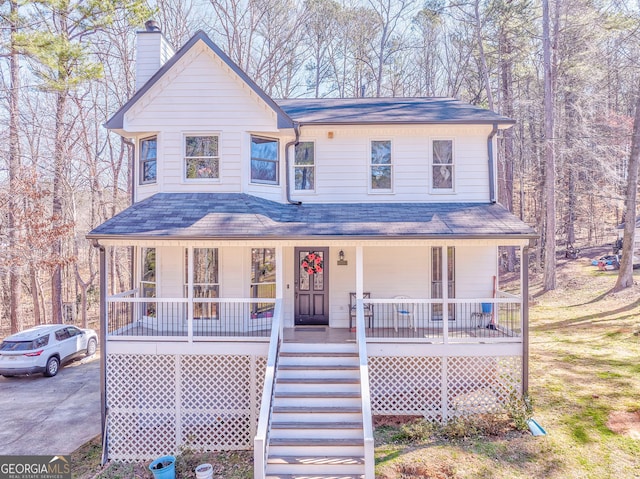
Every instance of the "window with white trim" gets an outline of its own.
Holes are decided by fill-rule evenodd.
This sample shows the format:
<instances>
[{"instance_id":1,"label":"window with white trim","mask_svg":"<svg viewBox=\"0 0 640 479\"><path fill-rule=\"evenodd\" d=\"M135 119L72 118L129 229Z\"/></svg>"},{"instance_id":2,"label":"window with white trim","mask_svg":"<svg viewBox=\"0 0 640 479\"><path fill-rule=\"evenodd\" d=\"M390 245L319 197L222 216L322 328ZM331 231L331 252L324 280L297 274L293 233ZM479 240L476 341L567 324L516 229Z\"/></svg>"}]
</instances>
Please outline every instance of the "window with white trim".
<instances>
[{"instance_id":1,"label":"window with white trim","mask_svg":"<svg viewBox=\"0 0 640 479\"><path fill-rule=\"evenodd\" d=\"M140 184L146 184L155 183L157 179L157 136L140 140L139 154Z\"/></svg>"},{"instance_id":2,"label":"window with white trim","mask_svg":"<svg viewBox=\"0 0 640 479\"><path fill-rule=\"evenodd\" d=\"M391 191L393 183L391 140L373 140L371 143L370 179L370 187L371 191Z\"/></svg>"},{"instance_id":3,"label":"window with white trim","mask_svg":"<svg viewBox=\"0 0 640 479\"><path fill-rule=\"evenodd\" d=\"M219 179L219 137L216 135L186 135L184 141L185 179L189 180L206 179Z\"/></svg>"},{"instance_id":4,"label":"window with white trim","mask_svg":"<svg viewBox=\"0 0 640 479\"><path fill-rule=\"evenodd\" d=\"M432 140L432 169L431 167L432 177L431 182L432 190L441 191L453 190L454 186L454 165L453 140L443 139Z\"/></svg>"},{"instance_id":5,"label":"window with white trim","mask_svg":"<svg viewBox=\"0 0 640 479\"><path fill-rule=\"evenodd\" d=\"M276 260L274 248L252 248L251 253L251 271L250 298L276 298ZM274 303L251 303L251 319L260 319L271 318L273 315L274 307Z\"/></svg>"},{"instance_id":6,"label":"window with white trim","mask_svg":"<svg viewBox=\"0 0 640 479\"><path fill-rule=\"evenodd\" d=\"M140 294L142 298L156 298L156 289L157 285L156 281L156 248L150 248L145 247L140 248L141 264L140 287ZM140 303L142 311L141 312L142 316L147 317L156 317L156 302L151 302L149 303Z\"/></svg>"},{"instance_id":7,"label":"window with white trim","mask_svg":"<svg viewBox=\"0 0 640 479\"><path fill-rule=\"evenodd\" d=\"M279 170L279 140L253 136L251 138L251 183L279 184L279 178L278 174Z\"/></svg>"},{"instance_id":8,"label":"window with white trim","mask_svg":"<svg viewBox=\"0 0 640 479\"><path fill-rule=\"evenodd\" d=\"M294 171L294 189L297 191L309 191L315 189L315 146L314 142L308 141L300 142L295 146Z\"/></svg>"},{"instance_id":9,"label":"window with white trim","mask_svg":"<svg viewBox=\"0 0 640 479\"><path fill-rule=\"evenodd\" d=\"M197 302L196 299L201 298L211 299L219 297L219 277L218 248L193 248L193 296L194 300L193 311L193 315L194 319L219 319L218 314L218 303L204 302ZM188 286L189 258L188 249L185 249L185 297L188 297Z\"/></svg>"}]
</instances>

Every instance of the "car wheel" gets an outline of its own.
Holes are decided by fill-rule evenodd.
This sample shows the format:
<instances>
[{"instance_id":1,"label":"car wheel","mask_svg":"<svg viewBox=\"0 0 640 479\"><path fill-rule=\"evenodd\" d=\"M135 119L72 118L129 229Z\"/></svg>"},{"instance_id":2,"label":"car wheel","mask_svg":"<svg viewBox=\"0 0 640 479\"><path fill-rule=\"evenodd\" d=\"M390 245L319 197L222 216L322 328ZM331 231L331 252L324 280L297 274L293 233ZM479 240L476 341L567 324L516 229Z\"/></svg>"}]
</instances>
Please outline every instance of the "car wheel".
<instances>
[{"instance_id":1,"label":"car wheel","mask_svg":"<svg viewBox=\"0 0 640 479\"><path fill-rule=\"evenodd\" d=\"M46 364L44 375L48 377L52 377L56 375L59 369L60 362L56 356L49 358L49 359Z\"/></svg>"},{"instance_id":2,"label":"car wheel","mask_svg":"<svg viewBox=\"0 0 640 479\"><path fill-rule=\"evenodd\" d=\"M97 348L97 344L96 339L92 338L87 342L86 356L93 356L96 352Z\"/></svg>"}]
</instances>

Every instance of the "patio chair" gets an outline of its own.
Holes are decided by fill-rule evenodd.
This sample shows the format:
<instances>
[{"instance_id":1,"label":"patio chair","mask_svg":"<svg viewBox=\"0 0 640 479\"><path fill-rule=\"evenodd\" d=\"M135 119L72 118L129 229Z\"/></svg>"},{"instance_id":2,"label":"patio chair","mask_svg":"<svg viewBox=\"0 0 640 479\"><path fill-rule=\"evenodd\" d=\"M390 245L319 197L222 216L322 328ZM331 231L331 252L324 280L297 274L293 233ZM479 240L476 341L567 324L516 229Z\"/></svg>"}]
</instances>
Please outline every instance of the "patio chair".
<instances>
[{"instance_id":1,"label":"patio chair","mask_svg":"<svg viewBox=\"0 0 640 479\"><path fill-rule=\"evenodd\" d=\"M356 292L349 292L349 328L352 329L353 327L353 322L356 317ZM369 328L373 327L374 312L373 311L373 304L364 302L364 315L365 319L368 319ZM369 292L363 292L363 299L371 299L371 293Z\"/></svg>"},{"instance_id":2,"label":"patio chair","mask_svg":"<svg viewBox=\"0 0 640 479\"><path fill-rule=\"evenodd\" d=\"M394 329L396 333L398 330L398 326L400 319L406 319L407 321L408 327L412 327L416 332L417 328L414 319L414 302L401 301L393 304L394 310ZM393 297L395 299L402 300L406 300L410 299L408 296L401 295Z\"/></svg>"}]
</instances>

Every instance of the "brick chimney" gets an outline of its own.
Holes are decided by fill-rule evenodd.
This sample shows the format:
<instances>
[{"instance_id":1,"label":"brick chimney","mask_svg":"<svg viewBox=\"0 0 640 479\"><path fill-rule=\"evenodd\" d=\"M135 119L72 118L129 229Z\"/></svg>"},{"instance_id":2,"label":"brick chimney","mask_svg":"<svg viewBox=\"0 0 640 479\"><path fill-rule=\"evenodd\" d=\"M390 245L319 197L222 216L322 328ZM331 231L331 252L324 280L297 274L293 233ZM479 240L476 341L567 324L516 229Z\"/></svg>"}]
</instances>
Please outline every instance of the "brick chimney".
<instances>
[{"instance_id":1,"label":"brick chimney","mask_svg":"<svg viewBox=\"0 0 640 479\"><path fill-rule=\"evenodd\" d=\"M174 50L168 41L162 33L157 23L153 20L148 20L145 24L145 30L137 32L136 76L136 91L140 89L174 54Z\"/></svg>"}]
</instances>

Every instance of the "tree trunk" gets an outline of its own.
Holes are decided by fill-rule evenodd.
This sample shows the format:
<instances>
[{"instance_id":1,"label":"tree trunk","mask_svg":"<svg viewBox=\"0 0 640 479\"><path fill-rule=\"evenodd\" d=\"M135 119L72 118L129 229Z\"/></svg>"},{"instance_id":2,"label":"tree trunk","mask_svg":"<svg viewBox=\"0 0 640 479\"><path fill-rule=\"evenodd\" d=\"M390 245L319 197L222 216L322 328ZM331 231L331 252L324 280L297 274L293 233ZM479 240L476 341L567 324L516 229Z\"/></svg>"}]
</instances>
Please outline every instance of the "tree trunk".
<instances>
[{"instance_id":1,"label":"tree trunk","mask_svg":"<svg viewBox=\"0 0 640 479\"><path fill-rule=\"evenodd\" d=\"M638 88L638 95L636 99L635 115L633 131L631 151L628 166L628 174L626 198L626 210L624 228L624 233L622 255L620 262L620 267L617 280L615 285L612 291L618 291L633 285L633 255L635 243L636 209L637 194L640 160L640 88Z\"/></svg>"},{"instance_id":2,"label":"tree trunk","mask_svg":"<svg viewBox=\"0 0 640 479\"><path fill-rule=\"evenodd\" d=\"M555 233L556 229L555 190L555 155L553 142L554 126L554 112L552 78L549 0L542 0L543 18L543 52L544 74L544 153L545 173L544 190L545 211L544 276L544 290L547 291L556 289L556 254Z\"/></svg>"},{"instance_id":3,"label":"tree trunk","mask_svg":"<svg viewBox=\"0 0 640 479\"><path fill-rule=\"evenodd\" d=\"M17 256L21 227L18 211L20 204L18 189L18 184L20 177L21 162L20 157L18 124L19 114L19 69L18 52L16 46L16 40L18 16L18 6L16 0L10 0L10 51L9 55L10 75L9 108L9 199L8 220L9 264L10 268L9 275L9 285L10 301L9 310L11 333L17 333L20 329L20 309L22 290L22 258Z\"/></svg>"},{"instance_id":4,"label":"tree trunk","mask_svg":"<svg viewBox=\"0 0 640 479\"><path fill-rule=\"evenodd\" d=\"M64 152L65 148L64 141L64 120L66 108L66 92L60 91L57 95L56 101L54 159L54 171L52 201L52 218L54 223L60 224L63 222L64 214L63 204L64 196L64 177L65 165ZM53 258L56 263L54 266L51 281L52 323L63 323L62 306L62 268L61 264L62 254L62 238L59 236L54 239L52 247Z\"/></svg>"},{"instance_id":5,"label":"tree trunk","mask_svg":"<svg viewBox=\"0 0 640 479\"><path fill-rule=\"evenodd\" d=\"M35 267L32 263L30 266L30 279L33 307L34 321L35 325L43 324L41 316L40 301L40 289L38 283L37 276L37 272Z\"/></svg>"}]
</instances>

